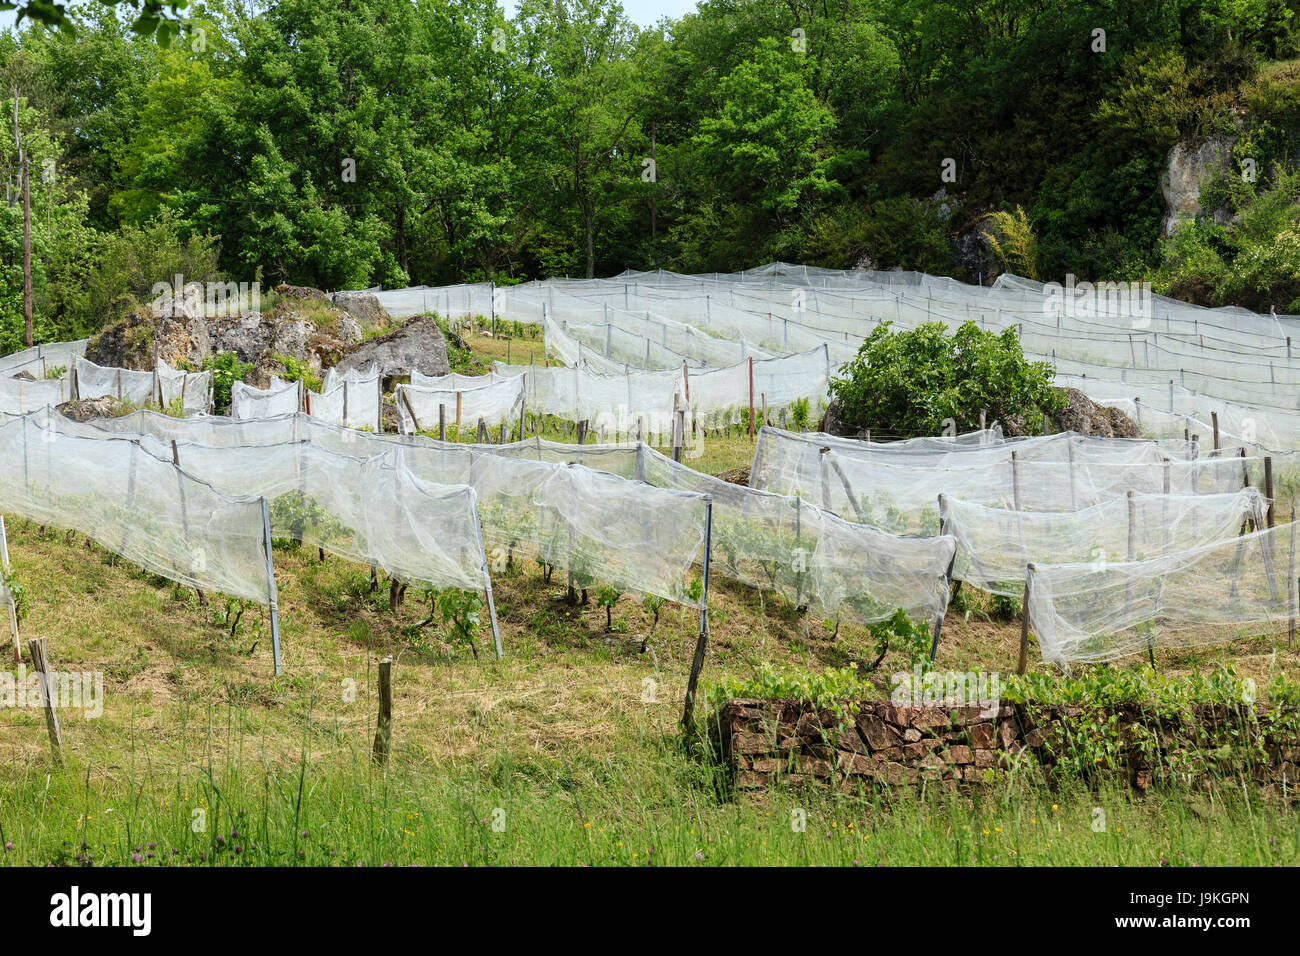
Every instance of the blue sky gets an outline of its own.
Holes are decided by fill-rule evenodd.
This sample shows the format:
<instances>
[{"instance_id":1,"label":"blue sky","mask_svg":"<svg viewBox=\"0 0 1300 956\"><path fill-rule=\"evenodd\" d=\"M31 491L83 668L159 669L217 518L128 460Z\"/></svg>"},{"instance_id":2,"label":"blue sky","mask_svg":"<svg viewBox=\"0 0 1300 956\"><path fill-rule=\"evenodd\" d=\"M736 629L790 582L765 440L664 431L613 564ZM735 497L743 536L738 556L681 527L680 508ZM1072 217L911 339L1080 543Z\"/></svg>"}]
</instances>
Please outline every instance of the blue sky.
<instances>
[{"instance_id":1,"label":"blue sky","mask_svg":"<svg viewBox=\"0 0 1300 956\"><path fill-rule=\"evenodd\" d=\"M635 23L643 27L654 25L663 17L677 18L696 9L697 4L696 0L621 0L626 15ZM513 15L516 6L512 0L499 0L504 6L507 13Z\"/></svg>"}]
</instances>

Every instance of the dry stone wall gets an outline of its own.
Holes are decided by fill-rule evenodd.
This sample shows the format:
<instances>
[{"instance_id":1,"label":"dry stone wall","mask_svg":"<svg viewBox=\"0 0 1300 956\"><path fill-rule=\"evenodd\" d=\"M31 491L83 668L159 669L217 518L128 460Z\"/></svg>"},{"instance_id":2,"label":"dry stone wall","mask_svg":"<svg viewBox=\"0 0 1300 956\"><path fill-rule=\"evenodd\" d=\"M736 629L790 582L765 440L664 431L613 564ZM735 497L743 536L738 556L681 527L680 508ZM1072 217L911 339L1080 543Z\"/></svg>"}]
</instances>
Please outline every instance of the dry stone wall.
<instances>
[{"instance_id":1,"label":"dry stone wall","mask_svg":"<svg viewBox=\"0 0 1300 956\"><path fill-rule=\"evenodd\" d=\"M1209 778L1244 775L1273 790L1289 793L1300 781L1300 747L1296 709L1257 710L1251 707L1202 706L1176 714L1160 713L1137 705L1093 708L1004 703L992 708L899 705L891 702L857 701L820 709L806 701L737 699L724 703L713 726L738 790L762 789L772 785L816 784L851 791L879 785L900 786L927 784L952 788L993 782L1017 760L1049 777L1067 773L1095 778L1111 775L1140 790L1158 784L1195 784Z\"/></svg>"}]
</instances>

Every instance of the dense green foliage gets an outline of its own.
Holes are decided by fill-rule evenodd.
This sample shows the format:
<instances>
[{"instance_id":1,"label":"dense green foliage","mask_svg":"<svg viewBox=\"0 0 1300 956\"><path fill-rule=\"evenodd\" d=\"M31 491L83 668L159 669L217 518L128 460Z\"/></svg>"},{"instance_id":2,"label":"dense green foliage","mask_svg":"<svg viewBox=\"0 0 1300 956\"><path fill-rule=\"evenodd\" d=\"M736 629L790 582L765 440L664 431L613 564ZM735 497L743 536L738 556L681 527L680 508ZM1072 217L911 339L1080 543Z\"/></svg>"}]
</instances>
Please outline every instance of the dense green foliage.
<instances>
[{"instance_id":1,"label":"dense green foliage","mask_svg":"<svg viewBox=\"0 0 1300 956\"><path fill-rule=\"evenodd\" d=\"M950 336L942 323L925 323L914 329L895 331L887 320L874 327L852 361L846 364L830 386L831 395L839 401L846 425L906 437L966 431L978 426L982 410L988 422L1023 422L1031 431L1042 432L1045 414L1059 408L1064 398L1052 386L1054 373L1049 363L1026 361L1014 328L994 333L967 321Z\"/></svg>"},{"instance_id":2,"label":"dense green foliage","mask_svg":"<svg viewBox=\"0 0 1300 956\"><path fill-rule=\"evenodd\" d=\"M906 267L974 280L1017 265L981 237L989 231L1010 251L1030 249L1039 276L1132 279L1159 271L1161 287L1205 301L1286 306L1300 296L1295 239L1300 223L1288 166L1300 145L1297 0L1167 0L1147 5L1108 0L852 0L829 6L802 0L705 0L695 14L641 30L610 0L521 0L512 20L490 0L287 0L274 4L80 4L64 25L61 3L24 3L20 31L0 36L0 91L18 90L24 143L31 158L37 338L68 338L92 332L177 269L189 280L282 281L332 288L615 273L627 267L729 271L777 258L828 266ZM1237 137L1232 159L1210 196L1239 223L1189 225L1166 244L1159 177L1174 143L1224 133ZM0 218L0 350L19 344L21 216L11 204ZM0 160L13 186L18 157L8 136ZM1258 178L1237 183L1237 166L1250 158Z\"/></svg>"}]
</instances>

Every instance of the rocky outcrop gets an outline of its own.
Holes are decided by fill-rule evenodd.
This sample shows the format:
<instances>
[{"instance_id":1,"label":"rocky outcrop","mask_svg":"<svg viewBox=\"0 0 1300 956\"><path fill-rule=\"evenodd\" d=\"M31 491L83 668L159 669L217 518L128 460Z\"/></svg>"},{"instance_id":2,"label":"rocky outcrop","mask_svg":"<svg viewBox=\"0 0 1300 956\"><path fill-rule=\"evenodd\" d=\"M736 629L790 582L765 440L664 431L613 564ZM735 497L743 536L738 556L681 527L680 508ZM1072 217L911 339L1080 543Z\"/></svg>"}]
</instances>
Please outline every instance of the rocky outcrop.
<instances>
[{"instance_id":1,"label":"rocky outcrop","mask_svg":"<svg viewBox=\"0 0 1300 956\"><path fill-rule=\"evenodd\" d=\"M115 408L120 407L120 402L111 396L104 396L93 399L79 400L70 401L56 406L56 410L71 420L78 422L87 422L95 419L115 417Z\"/></svg>"},{"instance_id":2,"label":"rocky outcrop","mask_svg":"<svg viewBox=\"0 0 1300 956\"><path fill-rule=\"evenodd\" d=\"M1163 228L1166 235L1170 234L1180 221L1201 215L1200 194L1203 185L1219 176L1232 162L1233 139L1222 136L1215 136L1198 143L1181 141L1172 148L1166 166L1160 177L1160 186L1167 208ZM1226 210L1214 210L1215 222L1226 221L1228 214Z\"/></svg>"},{"instance_id":3,"label":"rocky outcrop","mask_svg":"<svg viewBox=\"0 0 1300 956\"><path fill-rule=\"evenodd\" d=\"M413 319L395 331L371 340L349 351L336 365L339 372L366 368L373 362L384 377L409 376L414 369L426 375L445 375L451 371L445 340L435 321L427 316Z\"/></svg>"},{"instance_id":4,"label":"rocky outcrop","mask_svg":"<svg viewBox=\"0 0 1300 956\"><path fill-rule=\"evenodd\" d=\"M89 343L85 357L96 364L138 370L153 370L157 360L197 369L216 353L229 352L255 368L244 379L249 384L266 388L272 375L287 372L283 359L294 359L318 375L365 342L367 332L388 327L389 318L372 294L365 293L373 302L349 299L352 310L338 306L322 291L306 287L280 285L273 309L267 312L252 311L206 318L201 298L183 295L139 309L104 330Z\"/></svg>"},{"instance_id":5,"label":"rocky outcrop","mask_svg":"<svg viewBox=\"0 0 1300 956\"><path fill-rule=\"evenodd\" d=\"M389 317L374 294L366 291L343 291L334 293L329 297L334 306L347 312L364 324L379 325L387 321Z\"/></svg>"},{"instance_id":6,"label":"rocky outcrop","mask_svg":"<svg viewBox=\"0 0 1300 956\"><path fill-rule=\"evenodd\" d=\"M1061 411L1049 414L1047 432L1052 433L1070 431L1093 437L1116 438L1142 438L1141 429L1131 418L1117 409L1097 404L1077 388L1056 389L1065 395L1065 405ZM1015 437L1037 434L1036 430L1028 428L1023 416L1008 416L1008 420L1001 422L1005 437Z\"/></svg>"}]
</instances>

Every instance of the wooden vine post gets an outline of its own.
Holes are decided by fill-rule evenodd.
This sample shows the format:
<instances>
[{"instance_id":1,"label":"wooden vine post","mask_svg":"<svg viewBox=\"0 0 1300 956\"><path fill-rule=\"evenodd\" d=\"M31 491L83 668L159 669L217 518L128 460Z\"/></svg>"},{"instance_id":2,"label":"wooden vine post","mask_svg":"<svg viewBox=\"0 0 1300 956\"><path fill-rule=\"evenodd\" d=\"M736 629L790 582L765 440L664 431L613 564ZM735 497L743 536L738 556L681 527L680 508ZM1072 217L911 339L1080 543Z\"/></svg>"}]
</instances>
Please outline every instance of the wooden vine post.
<instances>
[{"instance_id":1,"label":"wooden vine post","mask_svg":"<svg viewBox=\"0 0 1300 956\"><path fill-rule=\"evenodd\" d=\"M373 748L373 759L378 766L383 767L387 764L391 750L392 718L392 657L385 657L379 664L378 678L379 690L379 707L377 728Z\"/></svg>"},{"instance_id":2,"label":"wooden vine post","mask_svg":"<svg viewBox=\"0 0 1300 956\"><path fill-rule=\"evenodd\" d=\"M43 705L51 748L53 762L59 769L63 766L61 750L62 743L60 729L55 708L55 690L51 682L49 664L45 649L45 640L41 638L30 638L27 643L34 670L38 673Z\"/></svg>"}]
</instances>

